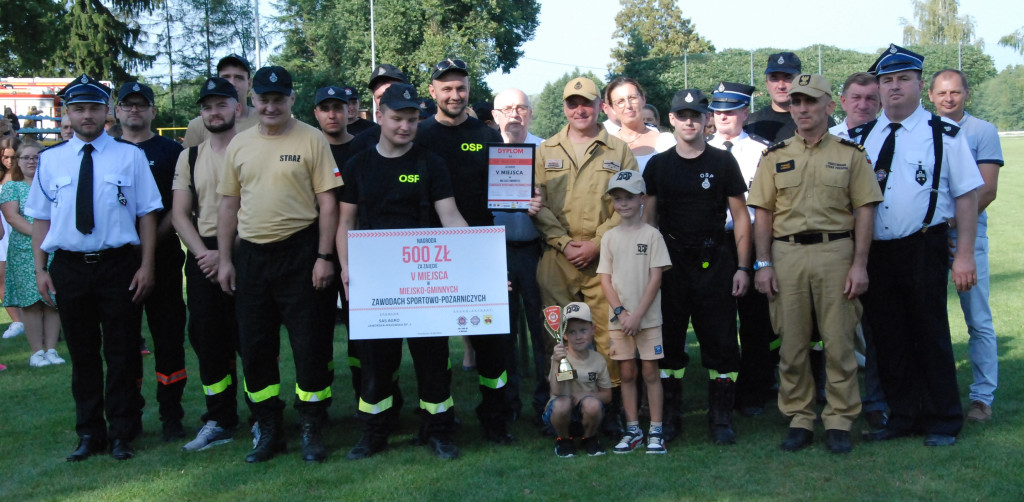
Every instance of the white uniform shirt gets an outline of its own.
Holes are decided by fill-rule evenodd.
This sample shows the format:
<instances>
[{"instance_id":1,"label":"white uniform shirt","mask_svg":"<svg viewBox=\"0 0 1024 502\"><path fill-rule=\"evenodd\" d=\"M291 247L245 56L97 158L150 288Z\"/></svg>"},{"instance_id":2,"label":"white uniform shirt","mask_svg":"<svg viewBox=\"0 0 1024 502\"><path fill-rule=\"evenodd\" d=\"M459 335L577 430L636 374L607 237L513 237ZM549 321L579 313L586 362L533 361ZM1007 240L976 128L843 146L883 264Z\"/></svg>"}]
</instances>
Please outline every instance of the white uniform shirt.
<instances>
[{"instance_id":1,"label":"white uniform shirt","mask_svg":"<svg viewBox=\"0 0 1024 502\"><path fill-rule=\"evenodd\" d=\"M901 127L896 133L896 143L890 172L884 193L884 200L878 205L875 215L874 240L891 240L905 237L921 230L928 208L934 168L934 158L931 127L928 123L932 115L919 105L917 110L901 123ZM938 198L935 212L931 221L932 226L955 216L954 199L982 185L983 180L969 149L965 134L961 131L954 137L942 133L943 149ZM890 119L883 113L863 143L870 159L875 162L883 144L890 131ZM919 166L928 178L920 185L916 179ZM955 126L954 122L944 118L943 121Z\"/></svg>"},{"instance_id":2,"label":"white uniform shirt","mask_svg":"<svg viewBox=\"0 0 1024 502\"><path fill-rule=\"evenodd\" d=\"M829 128L829 133L843 139L850 140L852 139L849 135L849 127L845 120L838 124Z\"/></svg>"},{"instance_id":3,"label":"white uniform shirt","mask_svg":"<svg viewBox=\"0 0 1024 502\"><path fill-rule=\"evenodd\" d=\"M748 190L751 186L762 153L769 145L754 139L745 131L741 131L740 135L729 140L732 144L731 152L739 165ZM716 134L708 141L709 145L722 150L726 150L724 143L726 139L722 134ZM727 210L725 229L732 230L734 226L731 210ZM748 207L751 223L754 219L755 211L753 207Z\"/></svg>"},{"instance_id":4,"label":"white uniform shirt","mask_svg":"<svg viewBox=\"0 0 1024 502\"><path fill-rule=\"evenodd\" d=\"M50 221L50 228L40 248L49 253L59 249L77 252L92 252L141 243L136 228L137 217L162 209L160 194L149 167L149 163L142 149L132 144L117 141L104 132L91 143L95 149L92 153L94 170L93 179L93 202L95 226L89 235L83 234L76 229L76 200L79 172L83 156L84 142L76 136L64 143L41 152L38 167L25 207L25 214L36 219ZM123 195L125 204L121 205L119 193Z\"/></svg>"}]
</instances>

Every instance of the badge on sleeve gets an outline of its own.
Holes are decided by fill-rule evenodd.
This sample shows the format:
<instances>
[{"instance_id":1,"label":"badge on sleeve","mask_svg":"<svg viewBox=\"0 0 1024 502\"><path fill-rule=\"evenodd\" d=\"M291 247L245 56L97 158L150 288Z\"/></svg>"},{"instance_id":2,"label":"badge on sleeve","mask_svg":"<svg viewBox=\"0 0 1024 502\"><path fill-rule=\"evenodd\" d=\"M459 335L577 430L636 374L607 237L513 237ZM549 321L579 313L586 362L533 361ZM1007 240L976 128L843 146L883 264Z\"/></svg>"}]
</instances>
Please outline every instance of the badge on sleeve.
<instances>
[{"instance_id":1,"label":"badge on sleeve","mask_svg":"<svg viewBox=\"0 0 1024 502\"><path fill-rule=\"evenodd\" d=\"M776 164L776 173L782 173L791 171L795 169L795 164L794 160L787 160L789 161L781 162Z\"/></svg>"}]
</instances>

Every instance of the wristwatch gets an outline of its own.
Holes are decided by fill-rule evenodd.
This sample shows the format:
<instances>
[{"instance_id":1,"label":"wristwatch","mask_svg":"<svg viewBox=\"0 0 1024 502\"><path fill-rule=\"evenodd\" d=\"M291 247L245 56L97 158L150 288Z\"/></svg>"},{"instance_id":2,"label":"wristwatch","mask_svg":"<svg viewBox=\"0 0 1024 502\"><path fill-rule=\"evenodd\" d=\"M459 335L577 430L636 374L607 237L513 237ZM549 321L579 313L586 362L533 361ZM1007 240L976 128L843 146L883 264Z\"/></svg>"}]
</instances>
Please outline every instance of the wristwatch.
<instances>
[{"instance_id":1,"label":"wristwatch","mask_svg":"<svg viewBox=\"0 0 1024 502\"><path fill-rule=\"evenodd\" d=\"M318 253L317 256L318 259L322 259L326 261L332 261L334 258L334 254L330 253Z\"/></svg>"},{"instance_id":2,"label":"wristwatch","mask_svg":"<svg viewBox=\"0 0 1024 502\"><path fill-rule=\"evenodd\" d=\"M618 321L618 316L622 313L626 311L626 309L622 306L618 306L613 309L613 313L614 315L610 322L614 322Z\"/></svg>"},{"instance_id":3,"label":"wristwatch","mask_svg":"<svg viewBox=\"0 0 1024 502\"><path fill-rule=\"evenodd\" d=\"M760 269L773 266L773 263L770 261L755 261L753 268L755 272L756 271L760 270Z\"/></svg>"}]
</instances>

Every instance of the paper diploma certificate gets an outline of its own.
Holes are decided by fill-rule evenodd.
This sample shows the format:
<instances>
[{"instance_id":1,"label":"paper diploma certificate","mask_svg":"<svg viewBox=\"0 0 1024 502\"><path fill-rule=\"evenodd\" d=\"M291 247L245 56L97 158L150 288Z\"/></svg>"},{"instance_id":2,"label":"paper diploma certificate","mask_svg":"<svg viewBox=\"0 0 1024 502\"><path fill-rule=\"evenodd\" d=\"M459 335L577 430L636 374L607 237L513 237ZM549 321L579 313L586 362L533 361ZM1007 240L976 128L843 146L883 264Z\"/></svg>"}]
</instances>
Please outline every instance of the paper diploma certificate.
<instances>
[{"instance_id":1,"label":"paper diploma certificate","mask_svg":"<svg viewBox=\"0 0 1024 502\"><path fill-rule=\"evenodd\" d=\"M534 165L535 145L529 144L488 144L489 157L488 164L488 209L517 210L528 210L530 201L534 194Z\"/></svg>"},{"instance_id":2,"label":"paper diploma certificate","mask_svg":"<svg viewBox=\"0 0 1024 502\"><path fill-rule=\"evenodd\" d=\"M350 231L348 235L349 261L349 333L352 340L468 335L502 334L509 333L507 275L504 227L479 227Z\"/></svg>"}]
</instances>

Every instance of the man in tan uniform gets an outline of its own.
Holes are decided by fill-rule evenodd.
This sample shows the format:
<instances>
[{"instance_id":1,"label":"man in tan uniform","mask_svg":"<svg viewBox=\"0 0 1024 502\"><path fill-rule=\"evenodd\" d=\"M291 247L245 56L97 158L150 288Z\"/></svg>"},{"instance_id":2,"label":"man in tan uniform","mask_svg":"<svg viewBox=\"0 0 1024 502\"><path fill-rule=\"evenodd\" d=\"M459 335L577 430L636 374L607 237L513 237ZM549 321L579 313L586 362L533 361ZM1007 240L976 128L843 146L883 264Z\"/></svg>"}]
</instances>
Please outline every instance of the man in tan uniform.
<instances>
[{"instance_id":1,"label":"man in tan uniform","mask_svg":"<svg viewBox=\"0 0 1024 502\"><path fill-rule=\"evenodd\" d=\"M253 100L260 118L258 126L239 133L227 147L225 165L217 191L222 196L218 213L219 282L224 292L235 296L245 389L258 422L254 428L255 446L245 460L250 463L266 461L285 449L278 363L281 323L287 328L294 355L296 382L296 408L300 414L303 460L320 463L326 456L320 432L331 398L334 313L337 290L330 287L334 274L334 239L337 226L337 205L333 190L343 183L328 144L320 131L291 117L294 95L290 73L277 65L261 68L254 77ZM234 254L236 229L240 242Z\"/></svg>"},{"instance_id":2,"label":"man in tan uniform","mask_svg":"<svg viewBox=\"0 0 1024 502\"><path fill-rule=\"evenodd\" d=\"M862 310L857 297L868 289L867 260L872 234L875 204L883 199L862 146L827 133L827 121L835 106L829 82L819 75L799 75L789 93L791 100L790 112L797 125L796 136L775 144L763 153L749 194L748 205L755 207L755 288L769 297L772 325L781 338L779 408L791 420L788 437L779 445L785 451L797 451L812 443L815 418L814 383L808 357L813 320L817 320L826 355L827 403L821 415L827 434L827 447L833 453L851 452L849 430L861 409L854 349L855 328Z\"/></svg>"},{"instance_id":3,"label":"man in tan uniform","mask_svg":"<svg viewBox=\"0 0 1024 502\"><path fill-rule=\"evenodd\" d=\"M537 276L544 305L563 305L583 299L595 314L595 343L599 352L605 357L613 385L619 386L618 366L609 358L608 303L602 292L599 276L596 272L601 238L606 231L619 223L619 217L613 210L611 198L605 191L610 177L623 170L637 170L637 162L626 144L606 131L597 121L601 103L600 94L594 82L584 76L567 82L563 92L563 109L569 123L559 133L543 142L536 151L535 181L539 189L539 198L534 199L530 212L546 245L538 267ZM616 394L615 404L621 402L621 397Z\"/></svg>"},{"instance_id":4,"label":"man in tan uniform","mask_svg":"<svg viewBox=\"0 0 1024 502\"><path fill-rule=\"evenodd\" d=\"M206 407L202 419L205 423L193 440L183 446L184 451L198 451L234 440L233 431L238 426L236 358L238 350L238 335L234 299L222 291L216 280L219 261L217 246L217 217L220 199L216 190L224 163L227 146L235 136L235 113L238 103L237 91L228 80L213 76L202 85L199 95L200 115L211 137L199 145L182 151L176 164L173 186L172 222L181 240L189 251L185 264L187 302L189 314L189 339L197 357Z\"/></svg>"}]
</instances>

